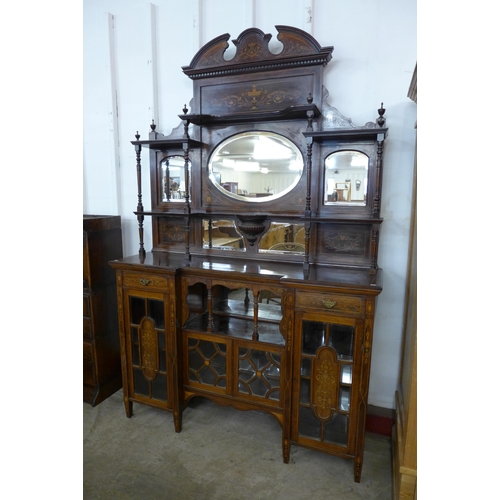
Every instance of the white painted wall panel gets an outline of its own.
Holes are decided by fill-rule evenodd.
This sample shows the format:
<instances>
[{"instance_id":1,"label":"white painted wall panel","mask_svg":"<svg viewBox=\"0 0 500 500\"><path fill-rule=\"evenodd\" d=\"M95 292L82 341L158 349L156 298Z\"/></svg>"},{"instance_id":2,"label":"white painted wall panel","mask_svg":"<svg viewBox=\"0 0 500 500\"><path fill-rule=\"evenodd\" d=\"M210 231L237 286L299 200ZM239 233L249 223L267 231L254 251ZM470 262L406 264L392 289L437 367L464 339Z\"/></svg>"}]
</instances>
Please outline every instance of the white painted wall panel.
<instances>
[{"instance_id":1,"label":"white painted wall panel","mask_svg":"<svg viewBox=\"0 0 500 500\"><path fill-rule=\"evenodd\" d=\"M128 255L137 253L139 242L136 219L133 213L137 205L135 150L130 143L137 131L146 139L153 117L159 132L167 134L179 124L183 105L188 104L192 96L192 81L182 73L181 66L188 65L201 45L226 32L234 39L245 29L254 26L274 36L271 48L280 46L274 26L280 24L295 26L310 33L324 46L334 45L333 60L325 67L325 85L330 93L328 102L359 126L375 120L380 103L384 102L389 130L385 153L382 215L385 219L381 229L379 263L384 270L384 290L378 299L369 400L370 404L393 408L397 380L402 326L409 228L416 113L416 105L406 97L416 60L416 0L274 0L183 0L84 0L84 134L83 139L84 161L84 212L120 214L123 222L124 253ZM148 153L143 150L143 205L150 208ZM147 252L151 247L150 220L145 220L145 244ZM109 27L109 15L113 16L113 31Z\"/></svg>"}]
</instances>

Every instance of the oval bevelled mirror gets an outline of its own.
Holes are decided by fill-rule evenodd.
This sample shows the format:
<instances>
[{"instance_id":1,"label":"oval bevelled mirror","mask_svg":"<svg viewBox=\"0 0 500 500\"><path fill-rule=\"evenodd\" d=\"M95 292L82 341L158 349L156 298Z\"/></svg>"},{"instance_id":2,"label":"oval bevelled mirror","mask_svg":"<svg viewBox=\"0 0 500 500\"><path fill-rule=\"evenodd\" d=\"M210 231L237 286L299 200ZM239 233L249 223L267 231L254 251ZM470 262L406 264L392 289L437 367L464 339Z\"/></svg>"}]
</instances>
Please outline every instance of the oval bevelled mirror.
<instances>
[{"instance_id":1,"label":"oval bevelled mirror","mask_svg":"<svg viewBox=\"0 0 500 500\"><path fill-rule=\"evenodd\" d=\"M179 202L184 201L186 188L185 185L185 162L184 157L178 155L165 158L161 161L161 174L162 178L161 182L162 190L161 198L163 202Z\"/></svg>"},{"instance_id":2,"label":"oval bevelled mirror","mask_svg":"<svg viewBox=\"0 0 500 500\"><path fill-rule=\"evenodd\" d=\"M300 151L296 145L284 136L272 132L254 131L235 135L225 140L218 145L211 156L208 167L210 180L217 188L227 196L247 202L264 202L276 199L291 191L299 182L303 168L303 159Z\"/></svg>"},{"instance_id":3,"label":"oval bevelled mirror","mask_svg":"<svg viewBox=\"0 0 500 500\"><path fill-rule=\"evenodd\" d=\"M337 204L358 206L362 206L366 205L366 198L368 183L368 173L369 159L366 154L356 151L338 151L331 154L325 159L325 165L324 204L328 205Z\"/></svg>"}]
</instances>

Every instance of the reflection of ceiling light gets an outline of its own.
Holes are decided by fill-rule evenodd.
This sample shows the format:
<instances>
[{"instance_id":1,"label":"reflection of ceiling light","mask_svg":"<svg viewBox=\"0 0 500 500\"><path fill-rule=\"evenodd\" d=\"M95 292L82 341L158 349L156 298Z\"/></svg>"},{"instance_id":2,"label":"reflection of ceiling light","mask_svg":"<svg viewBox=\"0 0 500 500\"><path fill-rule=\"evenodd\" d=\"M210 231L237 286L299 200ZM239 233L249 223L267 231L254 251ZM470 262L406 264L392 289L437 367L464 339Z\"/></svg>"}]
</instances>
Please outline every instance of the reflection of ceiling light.
<instances>
[{"instance_id":1,"label":"reflection of ceiling light","mask_svg":"<svg viewBox=\"0 0 500 500\"><path fill-rule=\"evenodd\" d=\"M301 163L295 160L296 161L291 161L289 165L289 170L296 171L302 170L301 169Z\"/></svg>"},{"instance_id":2,"label":"reflection of ceiling light","mask_svg":"<svg viewBox=\"0 0 500 500\"><path fill-rule=\"evenodd\" d=\"M269 139L265 137L259 137L259 140L255 142L253 157L256 159L288 159L293 156L293 152L287 147L279 144L274 141Z\"/></svg>"},{"instance_id":3,"label":"reflection of ceiling light","mask_svg":"<svg viewBox=\"0 0 500 500\"><path fill-rule=\"evenodd\" d=\"M368 158L364 155L357 154L352 156L350 164L351 167L363 167L367 168L368 166Z\"/></svg>"},{"instance_id":4,"label":"reflection of ceiling light","mask_svg":"<svg viewBox=\"0 0 500 500\"><path fill-rule=\"evenodd\" d=\"M265 174L269 173L269 169L267 168L261 168L260 171L261 173Z\"/></svg>"},{"instance_id":5,"label":"reflection of ceiling light","mask_svg":"<svg viewBox=\"0 0 500 500\"><path fill-rule=\"evenodd\" d=\"M222 165L226 167L234 167L235 163L235 160L227 158L223 158L222 161Z\"/></svg>"},{"instance_id":6,"label":"reflection of ceiling light","mask_svg":"<svg viewBox=\"0 0 500 500\"><path fill-rule=\"evenodd\" d=\"M260 166L258 162L253 162L237 161L239 162L235 162L234 169L235 171L252 172L256 172L260 170Z\"/></svg>"}]
</instances>

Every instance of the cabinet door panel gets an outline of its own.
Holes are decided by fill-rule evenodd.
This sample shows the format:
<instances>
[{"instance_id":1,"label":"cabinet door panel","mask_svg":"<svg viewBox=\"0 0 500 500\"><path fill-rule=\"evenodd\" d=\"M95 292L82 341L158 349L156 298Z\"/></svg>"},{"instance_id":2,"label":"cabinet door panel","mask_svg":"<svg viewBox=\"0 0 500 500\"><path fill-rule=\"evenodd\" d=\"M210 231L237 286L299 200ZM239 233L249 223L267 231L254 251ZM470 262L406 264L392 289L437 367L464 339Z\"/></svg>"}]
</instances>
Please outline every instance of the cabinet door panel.
<instances>
[{"instance_id":1,"label":"cabinet door panel","mask_svg":"<svg viewBox=\"0 0 500 500\"><path fill-rule=\"evenodd\" d=\"M235 391L239 397L247 398L261 401L271 405L279 405L281 398L280 386L282 373L282 354L281 349L272 349L271 346L261 349L255 348L255 345L248 344L246 345L237 345L236 349L238 354L236 371L237 385Z\"/></svg>"},{"instance_id":2,"label":"cabinet door panel","mask_svg":"<svg viewBox=\"0 0 500 500\"><path fill-rule=\"evenodd\" d=\"M130 397L156 404L161 407L168 407L170 391L168 357L169 344L166 318L168 313L168 297L162 294L148 293L141 290L128 290L125 294L126 326L127 336L126 334L129 370L129 381Z\"/></svg>"},{"instance_id":3,"label":"cabinet door panel","mask_svg":"<svg viewBox=\"0 0 500 500\"><path fill-rule=\"evenodd\" d=\"M216 392L217 393L226 393L229 386L228 381L228 371L229 347L227 342L220 339L215 339L211 337L191 334L185 334L184 353L185 354L186 370L185 377L186 385Z\"/></svg>"},{"instance_id":4,"label":"cabinet door panel","mask_svg":"<svg viewBox=\"0 0 500 500\"><path fill-rule=\"evenodd\" d=\"M356 342L361 339L362 321L357 319L325 314L302 313L297 315L297 340L295 350L295 373L293 435L293 439L300 443L326 450L342 448L345 453L352 453L356 428L353 424L355 417L355 404L356 394L352 387L356 383Z\"/></svg>"}]
</instances>

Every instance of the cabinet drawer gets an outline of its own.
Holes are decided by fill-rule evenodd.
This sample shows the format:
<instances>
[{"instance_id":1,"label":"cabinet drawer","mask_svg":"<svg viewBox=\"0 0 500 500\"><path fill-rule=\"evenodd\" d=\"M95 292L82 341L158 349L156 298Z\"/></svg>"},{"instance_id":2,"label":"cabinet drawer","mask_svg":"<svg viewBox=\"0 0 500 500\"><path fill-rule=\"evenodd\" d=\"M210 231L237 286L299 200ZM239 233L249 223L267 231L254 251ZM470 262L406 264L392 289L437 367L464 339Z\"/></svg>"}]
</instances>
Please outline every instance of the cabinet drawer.
<instances>
[{"instance_id":1,"label":"cabinet drawer","mask_svg":"<svg viewBox=\"0 0 500 500\"><path fill-rule=\"evenodd\" d=\"M168 283L168 278L156 276L156 275L140 273L124 272L123 275L123 286L128 287L151 289L165 291L167 291Z\"/></svg>"},{"instance_id":2,"label":"cabinet drawer","mask_svg":"<svg viewBox=\"0 0 500 500\"><path fill-rule=\"evenodd\" d=\"M337 313L346 313L352 315L364 315L365 298L361 296L354 296L338 294L299 292L297 294L296 303L297 307L310 309L310 308Z\"/></svg>"}]
</instances>

